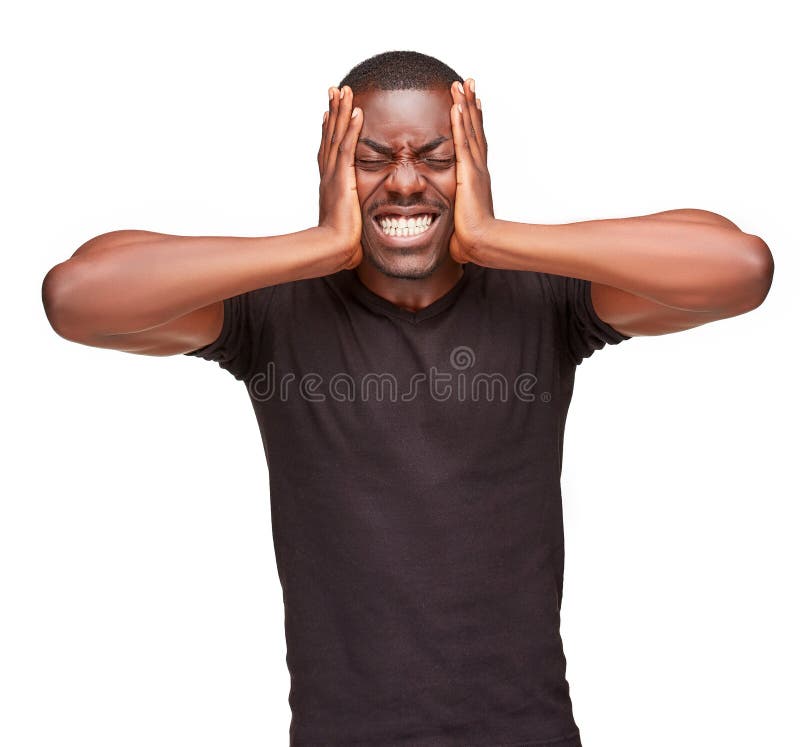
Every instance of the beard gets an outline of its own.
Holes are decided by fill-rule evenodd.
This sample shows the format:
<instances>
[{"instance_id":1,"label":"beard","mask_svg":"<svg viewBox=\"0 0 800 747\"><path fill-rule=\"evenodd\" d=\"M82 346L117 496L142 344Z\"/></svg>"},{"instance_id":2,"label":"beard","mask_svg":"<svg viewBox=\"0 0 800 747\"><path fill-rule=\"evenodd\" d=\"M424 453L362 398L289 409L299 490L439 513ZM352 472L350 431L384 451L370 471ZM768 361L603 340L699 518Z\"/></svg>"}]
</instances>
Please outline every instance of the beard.
<instances>
[{"instance_id":1,"label":"beard","mask_svg":"<svg viewBox=\"0 0 800 747\"><path fill-rule=\"evenodd\" d=\"M443 264L446 258L446 254L439 252L434 254L428 253L420 254L418 250L412 252L404 253L393 250L376 252L362 246L364 257L370 264L387 277L411 280L419 280L429 278Z\"/></svg>"},{"instance_id":2,"label":"beard","mask_svg":"<svg viewBox=\"0 0 800 747\"><path fill-rule=\"evenodd\" d=\"M365 225L361 240L364 259L385 276L398 279L421 280L428 278L447 261L449 254L449 238L442 244L442 233L452 234L452 224L448 225L450 217L446 211L442 211L432 229L436 231L427 244L410 247L403 247L382 242L373 220L364 216Z\"/></svg>"}]
</instances>

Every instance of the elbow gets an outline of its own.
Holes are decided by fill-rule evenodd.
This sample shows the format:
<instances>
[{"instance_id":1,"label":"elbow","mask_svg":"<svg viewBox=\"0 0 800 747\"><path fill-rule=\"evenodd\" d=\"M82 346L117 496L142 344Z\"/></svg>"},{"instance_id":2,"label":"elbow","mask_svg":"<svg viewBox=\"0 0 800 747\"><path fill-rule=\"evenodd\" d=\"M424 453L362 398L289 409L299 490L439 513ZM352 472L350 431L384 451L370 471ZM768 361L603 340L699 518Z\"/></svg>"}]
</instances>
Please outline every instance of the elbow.
<instances>
[{"instance_id":1,"label":"elbow","mask_svg":"<svg viewBox=\"0 0 800 747\"><path fill-rule=\"evenodd\" d=\"M70 258L52 267L44 277L41 290L42 303L49 324L58 335L68 340L83 343L111 333L102 330L110 299L115 299L116 282L114 268L109 266L108 251L134 243L144 236L164 236L156 233L133 230L120 230L98 235L81 245Z\"/></svg>"},{"instance_id":2,"label":"elbow","mask_svg":"<svg viewBox=\"0 0 800 747\"><path fill-rule=\"evenodd\" d=\"M729 246L730 252L722 261L723 263L715 273L709 276L703 276L703 286L700 292L687 298L679 308L706 312L724 318L740 315L756 309L764 302L770 290L774 271L774 259L768 246L760 237L739 232L737 238Z\"/></svg>"},{"instance_id":3,"label":"elbow","mask_svg":"<svg viewBox=\"0 0 800 747\"><path fill-rule=\"evenodd\" d=\"M61 306L60 301L62 297L61 292L62 286L63 268L65 263L60 263L51 268L44 277L41 289L41 297L46 317L52 329L60 334L59 329L61 326Z\"/></svg>"},{"instance_id":4,"label":"elbow","mask_svg":"<svg viewBox=\"0 0 800 747\"><path fill-rule=\"evenodd\" d=\"M49 270L43 280L41 290L41 298L46 317L52 329L60 336L71 341L79 342L82 338L74 323L75 312L73 300L75 296L73 292L77 279L76 274L79 270L75 259L70 259L56 265Z\"/></svg>"},{"instance_id":5,"label":"elbow","mask_svg":"<svg viewBox=\"0 0 800 747\"><path fill-rule=\"evenodd\" d=\"M766 298L771 288L774 271L774 258L767 244L760 237L748 234L748 270L745 285L746 290L743 311L750 311L760 306Z\"/></svg>"}]
</instances>

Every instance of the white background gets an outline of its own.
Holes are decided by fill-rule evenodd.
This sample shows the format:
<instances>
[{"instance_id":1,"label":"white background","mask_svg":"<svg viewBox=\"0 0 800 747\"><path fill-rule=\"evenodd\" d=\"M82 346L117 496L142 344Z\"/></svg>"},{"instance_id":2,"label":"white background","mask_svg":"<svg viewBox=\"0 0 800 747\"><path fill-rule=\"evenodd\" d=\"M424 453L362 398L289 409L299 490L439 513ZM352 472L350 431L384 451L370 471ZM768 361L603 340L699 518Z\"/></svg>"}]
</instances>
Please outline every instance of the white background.
<instances>
[{"instance_id":1,"label":"white background","mask_svg":"<svg viewBox=\"0 0 800 747\"><path fill-rule=\"evenodd\" d=\"M797 744L797 420L798 122L796 29L780 3L537 3L433 4L327 3L321 11L302 3L18 2L0 18L4 110L2 121L3 353L3 493L0 515L0 741L9 747L288 745L289 712L282 601L271 538L267 472L258 430L244 386L212 363L183 356L156 358L87 347L63 340L49 328L39 297L44 274L92 236L125 227L188 235L276 235L317 225L316 153L327 89L367 56L393 49L412 49L438 57L476 83L483 103L496 217L533 223L561 223L690 207L719 212L769 244L777 269L766 303L748 314L685 332L610 345L580 365L567 428L563 484L567 557L562 629L575 716L587 747Z\"/></svg>"}]
</instances>

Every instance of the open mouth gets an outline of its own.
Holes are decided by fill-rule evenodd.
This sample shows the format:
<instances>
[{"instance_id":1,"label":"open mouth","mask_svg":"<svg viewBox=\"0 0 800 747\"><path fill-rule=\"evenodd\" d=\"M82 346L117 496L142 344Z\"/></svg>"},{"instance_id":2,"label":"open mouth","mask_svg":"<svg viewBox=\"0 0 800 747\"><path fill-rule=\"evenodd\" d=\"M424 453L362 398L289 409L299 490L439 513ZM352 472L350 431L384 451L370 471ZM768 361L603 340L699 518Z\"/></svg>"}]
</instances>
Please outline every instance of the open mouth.
<instances>
[{"instance_id":1,"label":"open mouth","mask_svg":"<svg viewBox=\"0 0 800 747\"><path fill-rule=\"evenodd\" d=\"M408 216L394 215L388 214L375 216L374 220L378 228L379 233L385 238L405 243L412 241L430 231L439 216L435 213L423 213L418 215Z\"/></svg>"}]
</instances>

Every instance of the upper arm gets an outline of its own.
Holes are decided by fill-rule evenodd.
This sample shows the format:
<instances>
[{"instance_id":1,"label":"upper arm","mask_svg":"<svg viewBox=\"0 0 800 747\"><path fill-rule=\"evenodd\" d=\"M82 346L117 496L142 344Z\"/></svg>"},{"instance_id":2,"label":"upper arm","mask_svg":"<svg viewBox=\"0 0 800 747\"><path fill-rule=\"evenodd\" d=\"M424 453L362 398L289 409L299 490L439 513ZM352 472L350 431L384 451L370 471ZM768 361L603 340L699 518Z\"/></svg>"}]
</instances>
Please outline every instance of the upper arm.
<instances>
[{"instance_id":1,"label":"upper arm","mask_svg":"<svg viewBox=\"0 0 800 747\"><path fill-rule=\"evenodd\" d=\"M173 235L150 231L134 229L123 229L101 234L85 242L73 253L72 258L90 256L113 247L119 247L140 241L147 236L151 242L174 237Z\"/></svg>"},{"instance_id":2,"label":"upper arm","mask_svg":"<svg viewBox=\"0 0 800 747\"><path fill-rule=\"evenodd\" d=\"M51 322L55 331L65 339L94 347L106 348L143 355L164 356L186 353L204 346L217 339L221 332L223 320L223 301L221 300L148 329L130 333L108 334L86 334L62 329ZM119 230L97 236L81 245L71 258L89 256L112 247L119 247L139 241L145 236L154 241L173 237L168 234L139 230ZM55 268L46 276L43 286L43 301L50 278L55 282Z\"/></svg>"},{"instance_id":3,"label":"upper arm","mask_svg":"<svg viewBox=\"0 0 800 747\"><path fill-rule=\"evenodd\" d=\"M675 309L617 288L596 282L591 282L591 298L597 315L604 321L622 333L631 336L659 335L686 330L710 322L736 315L733 311L726 314L710 311L695 311Z\"/></svg>"},{"instance_id":4,"label":"upper arm","mask_svg":"<svg viewBox=\"0 0 800 747\"><path fill-rule=\"evenodd\" d=\"M700 209L685 208L663 211L647 215L642 217L656 217L660 219L675 220L713 224L720 225L735 229L740 230L738 226L727 218L719 214L706 210Z\"/></svg>"},{"instance_id":5,"label":"upper arm","mask_svg":"<svg viewBox=\"0 0 800 747\"><path fill-rule=\"evenodd\" d=\"M129 333L95 336L91 338L75 340L77 342L95 347L107 348L131 353L156 356L166 356L186 353L207 345L218 338L222 329L224 309L224 301L218 301L176 318L168 322L145 330Z\"/></svg>"},{"instance_id":6,"label":"upper arm","mask_svg":"<svg viewBox=\"0 0 800 747\"><path fill-rule=\"evenodd\" d=\"M733 310L725 312L681 310L664 305L611 286L592 282L591 298L596 312L601 319L623 333L631 336L642 335L659 335L686 330L710 322L738 315L750 309ZM687 208L660 212L649 215L664 220L675 220L716 224L739 230L738 226L724 216L705 210Z\"/></svg>"}]
</instances>

